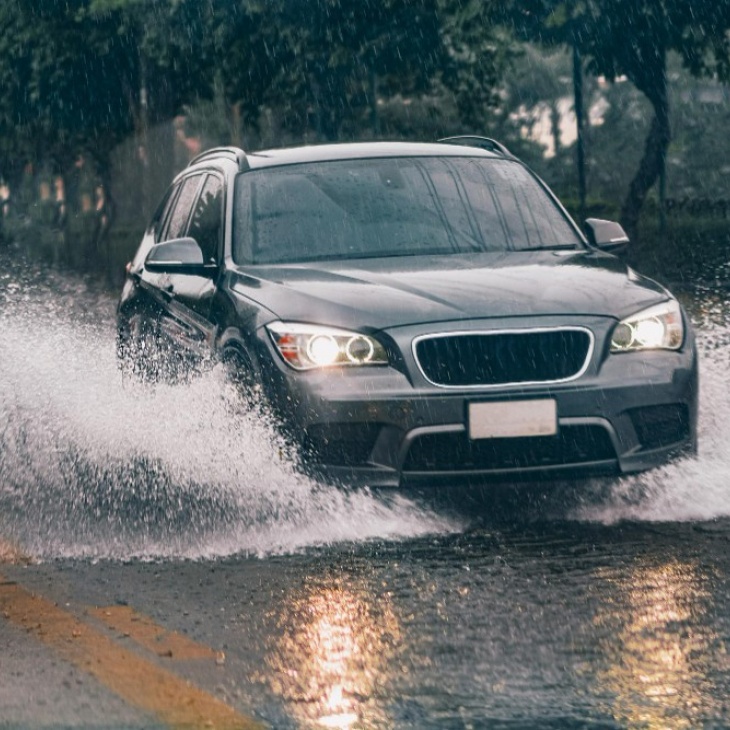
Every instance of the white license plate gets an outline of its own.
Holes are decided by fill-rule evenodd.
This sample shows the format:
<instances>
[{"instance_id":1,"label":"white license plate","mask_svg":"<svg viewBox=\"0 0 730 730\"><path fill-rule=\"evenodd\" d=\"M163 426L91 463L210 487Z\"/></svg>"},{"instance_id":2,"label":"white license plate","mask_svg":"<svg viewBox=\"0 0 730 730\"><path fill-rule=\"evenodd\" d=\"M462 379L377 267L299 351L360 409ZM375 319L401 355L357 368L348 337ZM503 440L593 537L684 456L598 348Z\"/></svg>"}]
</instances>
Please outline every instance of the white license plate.
<instances>
[{"instance_id":1,"label":"white license plate","mask_svg":"<svg viewBox=\"0 0 730 730\"><path fill-rule=\"evenodd\" d=\"M556 435L558 428L556 400L551 399L506 402L469 403L469 435L471 439L503 438Z\"/></svg>"}]
</instances>

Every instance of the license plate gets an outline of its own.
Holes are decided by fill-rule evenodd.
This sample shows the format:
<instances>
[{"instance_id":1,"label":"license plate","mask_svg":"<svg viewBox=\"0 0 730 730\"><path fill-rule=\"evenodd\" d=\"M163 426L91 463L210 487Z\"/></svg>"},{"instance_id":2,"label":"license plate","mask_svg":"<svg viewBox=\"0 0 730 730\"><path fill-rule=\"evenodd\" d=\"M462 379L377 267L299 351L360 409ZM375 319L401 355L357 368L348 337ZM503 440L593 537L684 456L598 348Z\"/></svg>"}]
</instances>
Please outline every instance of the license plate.
<instances>
[{"instance_id":1,"label":"license plate","mask_svg":"<svg viewBox=\"0 0 730 730\"><path fill-rule=\"evenodd\" d=\"M506 402L469 403L469 437L473 439L506 438L555 435L558 429L556 400L551 399Z\"/></svg>"}]
</instances>

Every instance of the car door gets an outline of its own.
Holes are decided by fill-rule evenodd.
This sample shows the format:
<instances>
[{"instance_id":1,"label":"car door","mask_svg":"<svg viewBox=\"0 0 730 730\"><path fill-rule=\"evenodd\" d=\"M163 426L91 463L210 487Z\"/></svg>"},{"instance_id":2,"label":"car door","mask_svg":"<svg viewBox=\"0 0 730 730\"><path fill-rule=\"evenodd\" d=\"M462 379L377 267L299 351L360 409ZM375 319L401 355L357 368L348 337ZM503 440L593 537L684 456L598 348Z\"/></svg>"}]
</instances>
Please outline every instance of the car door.
<instances>
[{"instance_id":1,"label":"car door","mask_svg":"<svg viewBox=\"0 0 730 730\"><path fill-rule=\"evenodd\" d=\"M217 275L203 276L188 274L168 274L164 280L164 296L168 316L161 323L164 333L185 356L196 361L209 356L215 335L215 327L210 320L210 312L216 288ZM184 226L170 226L168 240L184 236L194 238L202 248L204 262L218 264L221 259L222 238L224 214L224 180L218 173L209 172L203 176ZM181 199L185 192L183 188Z\"/></svg>"},{"instance_id":2,"label":"car door","mask_svg":"<svg viewBox=\"0 0 730 730\"><path fill-rule=\"evenodd\" d=\"M144 339L150 347L159 340L159 323L166 310L167 304L159 289L168 284L162 276L145 270L145 259L155 245L164 241L171 217L183 185L183 181L177 181L167 190L152 219L146 230L133 259L127 266L128 280L122 295L122 301L130 297L130 292L136 289L137 295L131 299L134 303L126 312L125 322L126 338L138 344Z\"/></svg>"},{"instance_id":3,"label":"car door","mask_svg":"<svg viewBox=\"0 0 730 730\"><path fill-rule=\"evenodd\" d=\"M145 299L148 304L148 319L153 330L158 345L169 354L183 354L186 348L185 325L179 318L176 311L173 277L169 274L150 271L140 262L142 270L138 272L140 287L145 293ZM178 183L169 196L169 201L153 233L154 239L150 241L148 246L143 245L138 256L145 256L154 245L185 235L195 201L205 177L204 172L188 176Z\"/></svg>"}]
</instances>

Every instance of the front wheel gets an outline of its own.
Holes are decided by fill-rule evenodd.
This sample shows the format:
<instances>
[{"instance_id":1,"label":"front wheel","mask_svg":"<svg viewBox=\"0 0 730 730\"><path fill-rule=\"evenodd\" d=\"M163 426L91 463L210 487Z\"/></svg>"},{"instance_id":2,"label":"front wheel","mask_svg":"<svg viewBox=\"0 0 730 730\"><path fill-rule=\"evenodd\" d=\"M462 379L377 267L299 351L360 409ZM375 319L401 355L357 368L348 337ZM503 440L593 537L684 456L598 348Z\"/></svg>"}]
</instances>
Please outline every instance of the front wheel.
<instances>
[{"instance_id":1,"label":"front wheel","mask_svg":"<svg viewBox=\"0 0 730 730\"><path fill-rule=\"evenodd\" d=\"M153 383L159 381L163 374L162 355L156 323L151 323L143 319L139 314L135 314L127 321L119 325L117 335L117 356L118 364L124 376L132 377L143 382Z\"/></svg>"},{"instance_id":2,"label":"front wheel","mask_svg":"<svg viewBox=\"0 0 730 730\"><path fill-rule=\"evenodd\" d=\"M232 346L225 349L220 357L225 369L226 379L233 386L244 403L251 407L257 407L262 405L264 400L262 383L257 371L250 357L239 347Z\"/></svg>"}]
</instances>

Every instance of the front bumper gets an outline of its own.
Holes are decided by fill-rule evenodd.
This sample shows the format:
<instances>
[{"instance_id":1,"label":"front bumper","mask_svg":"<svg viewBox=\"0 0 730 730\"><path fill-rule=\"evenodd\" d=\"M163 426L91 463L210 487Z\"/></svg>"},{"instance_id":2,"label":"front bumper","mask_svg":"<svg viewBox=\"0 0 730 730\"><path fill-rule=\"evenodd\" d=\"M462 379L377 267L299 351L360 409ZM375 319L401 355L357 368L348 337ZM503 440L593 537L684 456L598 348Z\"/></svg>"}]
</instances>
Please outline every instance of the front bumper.
<instances>
[{"instance_id":1,"label":"front bumper","mask_svg":"<svg viewBox=\"0 0 730 730\"><path fill-rule=\"evenodd\" d=\"M679 453L696 449L698 383L696 353L690 329L683 350L608 354L607 338L614 320L586 317L578 324L592 328L597 340L588 368L579 378L567 383L478 388L441 388L428 382L412 358L410 344L420 332L406 327L387 333L403 359L396 366L295 372L280 362L265 336L259 341L272 368L271 385L280 416L302 443L306 463L327 477L347 484L377 487L533 479L564 478L602 474L625 474L658 466ZM468 435L469 403L543 399L556 400L559 428L556 436L471 440Z\"/></svg>"}]
</instances>

